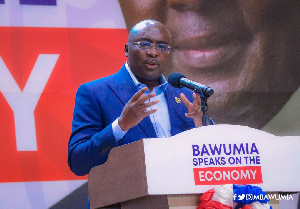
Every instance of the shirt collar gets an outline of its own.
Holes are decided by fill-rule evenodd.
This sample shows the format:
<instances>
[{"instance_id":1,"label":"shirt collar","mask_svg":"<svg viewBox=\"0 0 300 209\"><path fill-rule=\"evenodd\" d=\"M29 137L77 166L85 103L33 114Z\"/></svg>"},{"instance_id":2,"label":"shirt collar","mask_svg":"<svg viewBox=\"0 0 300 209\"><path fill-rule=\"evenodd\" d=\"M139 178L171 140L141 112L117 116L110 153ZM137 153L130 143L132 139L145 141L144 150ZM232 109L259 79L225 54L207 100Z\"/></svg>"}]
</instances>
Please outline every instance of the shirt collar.
<instances>
[{"instance_id":1,"label":"shirt collar","mask_svg":"<svg viewBox=\"0 0 300 209\"><path fill-rule=\"evenodd\" d=\"M145 84L141 84L136 77L132 72L130 69L129 64L128 66L128 61L127 63L126 61L125 66L129 74L135 85L139 87L140 86L144 85ZM164 92L166 88L167 84L167 82L164 76L162 74L160 80L160 85L154 88L154 90L157 89L157 91L162 91Z\"/></svg>"}]
</instances>

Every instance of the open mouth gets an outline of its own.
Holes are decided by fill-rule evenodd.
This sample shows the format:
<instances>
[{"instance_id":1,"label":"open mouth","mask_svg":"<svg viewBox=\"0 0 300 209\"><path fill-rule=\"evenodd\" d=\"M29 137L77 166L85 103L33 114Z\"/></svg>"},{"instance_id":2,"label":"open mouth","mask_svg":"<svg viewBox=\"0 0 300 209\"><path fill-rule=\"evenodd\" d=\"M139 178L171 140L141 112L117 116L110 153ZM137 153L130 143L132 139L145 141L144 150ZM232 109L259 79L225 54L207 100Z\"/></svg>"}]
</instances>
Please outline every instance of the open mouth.
<instances>
[{"instance_id":1,"label":"open mouth","mask_svg":"<svg viewBox=\"0 0 300 209\"><path fill-rule=\"evenodd\" d=\"M154 60L150 61L146 61L145 64L147 67L147 68L152 70L157 68L158 66L158 62Z\"/></svg>"}]
</instances>

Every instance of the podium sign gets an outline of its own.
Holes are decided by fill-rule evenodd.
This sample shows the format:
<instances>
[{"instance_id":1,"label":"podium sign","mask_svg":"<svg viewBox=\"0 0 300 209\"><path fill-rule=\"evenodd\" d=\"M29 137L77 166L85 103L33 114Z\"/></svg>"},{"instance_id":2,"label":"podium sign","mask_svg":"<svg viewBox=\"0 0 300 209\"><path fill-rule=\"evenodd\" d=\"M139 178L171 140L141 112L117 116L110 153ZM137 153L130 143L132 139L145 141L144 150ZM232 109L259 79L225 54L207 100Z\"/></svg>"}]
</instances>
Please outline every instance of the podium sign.
<instances>
[{"instance_id":1,"label":"podium sign","mask_svg":"<svg viewBox=\"0 0 300 209\"><path fill-rule=\"evenodd\" d=\"M201 194L217 185L228 184L246 184L257 185L265 191L271 192L286 191L300 191L300 180L298 176L300 169L300 137L280 137L255 129L243 126L233 125L213 125L190 130L167 139L146 139L126 145L112 149L107 162L92 169L89 175L89 190L92 209L149 195Z\"/></svg>"}]
</instances>

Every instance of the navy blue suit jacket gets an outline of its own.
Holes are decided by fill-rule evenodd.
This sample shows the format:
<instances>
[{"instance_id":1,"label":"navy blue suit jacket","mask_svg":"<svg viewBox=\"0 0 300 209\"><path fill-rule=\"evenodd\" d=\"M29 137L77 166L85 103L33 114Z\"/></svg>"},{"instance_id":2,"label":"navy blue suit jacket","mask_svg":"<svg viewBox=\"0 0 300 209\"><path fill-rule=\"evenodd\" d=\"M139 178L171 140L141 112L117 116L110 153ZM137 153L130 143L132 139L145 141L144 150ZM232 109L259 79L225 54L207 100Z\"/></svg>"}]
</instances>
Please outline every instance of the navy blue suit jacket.
<instances>
[{"instance_id":1,"label":"navy blue suit jacket","mask_svg":"<svg viewBox=\"0 0 300 209\"><path fill-rule=\"evenodd\" d=\"M88 173L92 167L102 164L106 161L111 148L133 142L145 138L155 138L157 137L149 116L145 118L136 126L130 129L118 143L115 142L112 130L112 124L120 115L125 105L138 90L137 86L134 83L124 65L116 74L81 85L78 90L76 95L72 126L72 131L69 142L68 153L68 163L72 171L77 175L84 175ZM192 91L185 89L176 89L168 84L165 93L169 111L171 126L171 134L172 136L184 131L195 127L193 120L184 116L188 111L184 104L175 102L175 97L179 98L180 93L184 93L190 101L193 101L192 95Z\"/></svg>"}]
</instances>

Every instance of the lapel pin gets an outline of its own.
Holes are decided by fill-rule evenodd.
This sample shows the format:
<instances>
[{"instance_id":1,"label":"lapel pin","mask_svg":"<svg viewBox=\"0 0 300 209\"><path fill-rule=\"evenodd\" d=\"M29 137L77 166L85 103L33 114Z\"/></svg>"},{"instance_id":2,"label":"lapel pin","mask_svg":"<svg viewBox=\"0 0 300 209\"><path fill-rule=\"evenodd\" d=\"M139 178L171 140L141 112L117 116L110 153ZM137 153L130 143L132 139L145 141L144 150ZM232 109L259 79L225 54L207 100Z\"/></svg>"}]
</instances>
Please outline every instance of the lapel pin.
<instances>
[{"instance_id":1,"label":"lapel pin","mask_svg":"<svg viewBox=\"0 0 300 209\"><path fill-rule=\"evenodd\" d=\"M177 97L175 97L176 104L177 103L181 103L181 99Z\"/></svg>"}]
</instances>

